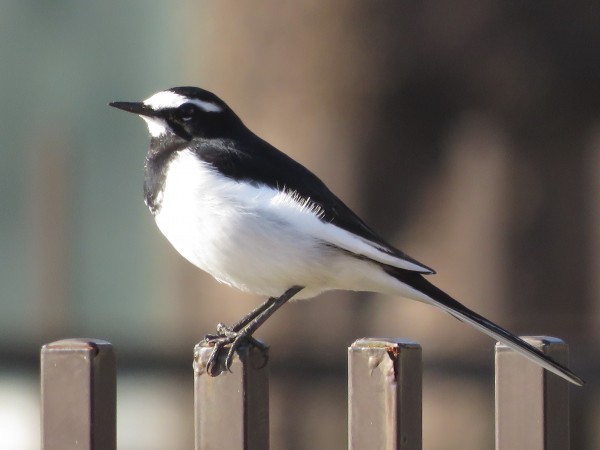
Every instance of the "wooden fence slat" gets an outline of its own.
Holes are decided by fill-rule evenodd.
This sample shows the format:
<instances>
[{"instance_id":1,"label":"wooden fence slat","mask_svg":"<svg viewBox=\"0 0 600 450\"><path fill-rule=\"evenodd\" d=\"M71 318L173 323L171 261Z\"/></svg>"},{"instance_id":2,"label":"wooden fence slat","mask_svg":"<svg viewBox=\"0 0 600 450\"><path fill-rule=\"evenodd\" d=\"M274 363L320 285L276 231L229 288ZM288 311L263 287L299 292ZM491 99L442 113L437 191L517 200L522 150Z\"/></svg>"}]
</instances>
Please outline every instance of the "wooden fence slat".
<instances>
[{"instance_id":1,"label":"wooden fence slat","mask_svg":"<svg viewBox=\"0 0 600 450\"><path fill-rule=\"evenodd\" d=\"M225 371L214 377L209 376L205 369L206 363L213 347L208 345L200 348L194 355L195 427L195 450L223 449L234 450L269 450L269 375L268 360L262 352L253 346L242 346L232 361L231 372Z\"/></svg>"},{"instance_id":2,"label":"wooden fence slat","mask_svg":"<svg viewBox=\"0 0 600 450\"><path fill-rule=\"evenodd\" d=\"M349 450L420 450L422 446L422 377L421 348L419 344L410 340L383 338L367 338L355 341L348 350L349 366L349 391L348 395L349 407Z\"/></svg>"},{"instance_id":3,"label":"wooden fence slat","mask_svg":"<svg viewBox=\"0 0 600 450\"><path fill-rule=\"evenodd\" d=\"M41 350L41 396L42 450L116 450L116 381L115 358L112 346L109 342L95 339L67 339L44 345Z\"/></svg>"},{"instance_id":4,"label":"wooden fence slat","mask_svg":"<svg viewBox=\"0 0 600 450\"><path fill-rule=\"evenodd\" d=\"M569 450L569 383L528 360L504 345L496 343L496 407L496 450L526 449L531 450ZM567 364L568 356L568 345L559 339L551 337L522 337L528 342L560 363Z\"/></svg>"}]
</instances>

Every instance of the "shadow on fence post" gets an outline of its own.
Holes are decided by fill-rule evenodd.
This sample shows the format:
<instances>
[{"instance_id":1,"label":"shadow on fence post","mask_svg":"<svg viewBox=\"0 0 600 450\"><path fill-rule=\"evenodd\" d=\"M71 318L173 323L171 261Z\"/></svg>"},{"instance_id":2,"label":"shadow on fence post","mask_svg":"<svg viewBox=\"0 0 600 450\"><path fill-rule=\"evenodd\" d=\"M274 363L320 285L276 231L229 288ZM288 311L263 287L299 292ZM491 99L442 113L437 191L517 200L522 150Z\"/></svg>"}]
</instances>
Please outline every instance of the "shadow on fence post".
<instances>
[{"instance_id":1,"label":"shadow on fence post","mask_svg":"<svg viewBox=\"0 0 600 450\"><path fill-rule=\"evenodd\" d=\"M568 382L540 367L502 344L496 343L496 450L526 449L531 450L569 450L569 409ZM549 337L524 337L522 338L558 362L566 365L568 358L568 345L560 339Z\"/></svg>"},{"instance_id":2,"label":"shadow on fence post","mask_svg":"<svg viewBox=\"0 0 600 450\"><path fill-rule=\"evenodd\" d=\"M41 350L41 402L42 450L116 450L116 378L115 359L112 345L105 341L94 339L67 339L44 345Z\"/></svg>"},{"instance_id":3,"label":"shadow on fence post","mask_svg":"<svg viewBox=\"0 0 600 450\"><path fill-rule=\"evenodd\" d=\"M262 352L253 346L245 346L240 348L234 357L230 372L225 371L214 377L209 376L205 369L207 360L214 347L207 345L200 348L194 359L195 450L221 449L234 450L269 450L269 375L268 360Z\"/></svg>"},{"instance_id":4,"label":"shadow on fence post","mask_svg":"<svg viewBox=\"0 0 600 450\"><path fill-rule=\"evenodd\" d=\"M408 340L384 338L368 338L355 341L348 350L349 365L348 369L349 383L348 399L349 403L349 450L420 450L422 446L422 375L421 348L418 343Z\"/></svg>"}]
</instances>

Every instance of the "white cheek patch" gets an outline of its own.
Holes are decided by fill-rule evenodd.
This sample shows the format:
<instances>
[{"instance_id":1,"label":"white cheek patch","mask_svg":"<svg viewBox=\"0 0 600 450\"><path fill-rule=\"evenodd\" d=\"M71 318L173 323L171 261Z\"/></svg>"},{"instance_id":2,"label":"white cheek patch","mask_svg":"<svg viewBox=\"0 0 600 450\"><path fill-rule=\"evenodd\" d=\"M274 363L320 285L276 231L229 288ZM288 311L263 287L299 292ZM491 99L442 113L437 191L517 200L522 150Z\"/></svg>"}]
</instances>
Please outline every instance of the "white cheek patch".
<instances>
[{"instance_id":1,"label":"white cheek patch","mask_svg":"<svg viewBox=\"0 0 600 450\"><path fill-rule=\"evenodd\" d=\"M146 122L149 132L152 137L158 137L165 134L169 131L169 128L165 121L161 119L155 117L151 117L140 115L141 118Z\"/></svg>"},{"instance_id":2,"label":"white cheek patch","mask_svg":"<svg viewBox=\"0 0 600 450\"><path fill-rule=\"evenodd\" d=\"M145 105L149 106L156 111L156 110L168 108L176 108L185 103L190 103L195 105L207 112L222 112L222 107L214 103L195 99L190 99L184 96L175 93L171 91L162 91L152 96L143 102Z\"/></svg>"}]
</instances>

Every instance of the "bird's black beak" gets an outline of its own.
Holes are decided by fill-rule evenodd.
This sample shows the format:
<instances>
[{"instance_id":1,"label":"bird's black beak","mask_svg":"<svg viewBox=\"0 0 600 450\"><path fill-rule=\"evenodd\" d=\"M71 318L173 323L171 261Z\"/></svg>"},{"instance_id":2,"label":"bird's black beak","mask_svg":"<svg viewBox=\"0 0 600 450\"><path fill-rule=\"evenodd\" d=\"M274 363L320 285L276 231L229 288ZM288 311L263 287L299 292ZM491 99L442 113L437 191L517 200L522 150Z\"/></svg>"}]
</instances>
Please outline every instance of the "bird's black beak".
<instances>
[{"instance_id":1,"label":"bird's black beak","mask_svg":"<svg viewBox=\"0 0 600 450\"><path fill-rule=\"evenodd\" d=\"M156 116L156 112L151 107L144 104L140 102L110 102L109 105L110 106L129 112L143 116L151 117Z\"/></svg>"}]
</instances>

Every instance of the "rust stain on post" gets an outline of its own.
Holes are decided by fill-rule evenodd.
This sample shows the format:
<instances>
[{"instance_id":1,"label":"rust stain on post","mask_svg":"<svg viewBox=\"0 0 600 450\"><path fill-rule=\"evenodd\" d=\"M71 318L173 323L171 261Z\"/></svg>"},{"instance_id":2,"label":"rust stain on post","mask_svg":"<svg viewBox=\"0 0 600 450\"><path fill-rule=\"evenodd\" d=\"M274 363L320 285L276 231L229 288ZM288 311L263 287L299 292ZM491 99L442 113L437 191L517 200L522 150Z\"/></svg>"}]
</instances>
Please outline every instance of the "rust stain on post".
<instances>
[{"instance_id":1,"label":"rust stain on post","mask_svg":"<svg viewBox=\"0 0 600 450\"><path fill-rule=\"evenodd\" d=\"M408 340L384 338L368 338L355 341L348 350L349 362L349 449L356 450L420 450L422 446L422 399L421 348L417 343Z\"/></svg>"}]
</instances>

